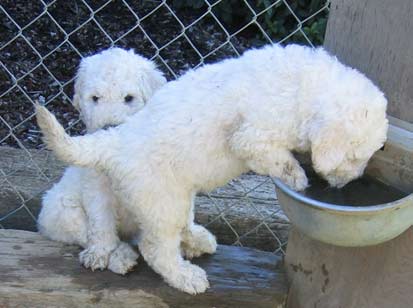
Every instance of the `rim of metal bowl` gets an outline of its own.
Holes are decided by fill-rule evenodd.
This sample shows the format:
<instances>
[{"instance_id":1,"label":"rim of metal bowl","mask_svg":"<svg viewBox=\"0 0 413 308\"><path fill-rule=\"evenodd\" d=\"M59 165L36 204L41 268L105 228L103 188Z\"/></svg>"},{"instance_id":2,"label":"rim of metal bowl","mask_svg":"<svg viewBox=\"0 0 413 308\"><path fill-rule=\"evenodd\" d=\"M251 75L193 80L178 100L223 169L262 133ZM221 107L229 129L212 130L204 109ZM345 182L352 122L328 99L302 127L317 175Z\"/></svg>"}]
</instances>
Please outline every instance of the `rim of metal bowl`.
<instances>
[{"instance_id":1,"label":"rim of metal bowl","mask_svg":"<svg viewBox=\"0 0 413 308\"><path fill-rule=\"evenodd\" d=\"M390 210L404 205L408 206L406 200L413 199L413 193L406 196L402 198L388 203L375 205L365 206L361 206L339 205L327 203L310 198L303 195L295 191L290 188L278 178L271 178L276 187L292 198L299 201L307 206L316 208L322 210L337 212L342 214L349 213L357 213L364 214L381 211Z\"/></svg>"}]
</instances>

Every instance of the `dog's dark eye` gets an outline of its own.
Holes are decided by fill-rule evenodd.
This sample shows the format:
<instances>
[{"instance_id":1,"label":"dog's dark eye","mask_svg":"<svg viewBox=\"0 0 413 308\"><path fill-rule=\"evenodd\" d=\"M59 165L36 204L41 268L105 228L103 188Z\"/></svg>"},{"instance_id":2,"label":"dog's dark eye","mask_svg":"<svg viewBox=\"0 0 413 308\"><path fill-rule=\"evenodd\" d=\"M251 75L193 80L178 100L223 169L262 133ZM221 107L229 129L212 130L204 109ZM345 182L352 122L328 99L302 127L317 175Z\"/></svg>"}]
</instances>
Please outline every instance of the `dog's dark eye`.
<instances>
[{"instance_id":1,"label":"dog's dark eye","mask_svg":"<svg viewBox=\"0 0 413 308\"><path fill-rule=\"evenodd\" d=\"M92 100L95 102L98 102L99 98L98 96L92 96Z\"/></svg>"},{"instance_id":2,"label":"dog's dark eye","mask_svg":"<svg viewBox=\"0 0 413 308\"><path fill-rule=\"evenodd\" d=\"M129 103L133 101L134 97L131 95L127 95L126 97L125 95L124 101L127 103Z\"/></svg>"}]
</instances>

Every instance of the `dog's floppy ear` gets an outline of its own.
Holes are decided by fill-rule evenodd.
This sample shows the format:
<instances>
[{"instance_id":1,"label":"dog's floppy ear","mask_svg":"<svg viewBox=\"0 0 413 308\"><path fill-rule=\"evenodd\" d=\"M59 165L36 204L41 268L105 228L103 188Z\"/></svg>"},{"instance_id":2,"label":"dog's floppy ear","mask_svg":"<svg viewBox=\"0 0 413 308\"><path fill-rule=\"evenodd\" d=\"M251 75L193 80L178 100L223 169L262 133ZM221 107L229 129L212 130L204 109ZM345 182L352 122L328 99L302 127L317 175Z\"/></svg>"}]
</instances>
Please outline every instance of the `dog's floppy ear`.
<instances>
[{"instance_id":1,"label":"dog's floppy ear","mask_svg":"<svg viewBox=\"0 0 413 308\"><path fill-rule=\"evenodd\" d=\"M78 112L79 110L80 112L80 99L79 95L75 90L75 93L73 97L72 104Z\"/></svg>"},{"instance_id":2,"label":"dog's floppy ear","mask_svg":"<svg viewBox=\"0 0 413 308\"><path fill-rule=\"evenodd\" d=\"M147 69L146 73L142 75L141 82L141 89L142 95L144 102L146 102L153 96L154 92L164 85L167 81L162 72L155 68L155 65L152 63L150 63L151 68Z\"/></svg>"},{"instance_id":3,"label":"dog's floppy ear","mask_svg":"<svg viewBox=\"0 0 413 308\"><path fill-rule=\"evenodd\" d=\"M86 58L81 60L78 70L76 74L74 86L74 94L72 102L73 106L79 111L80 111L80 99L81 101L80 95L82 87L82 85L84 81L84 75Z\"/></svg>"},{"instance_id":4,"label":"dog's floppy ear","mask_svg":"<svg viewBox=\"0 0 413 308\"><path fill-rule=\"evenodd\" d=\"M347 130L344 123L340 121L334 122L325 122L316 124L310 131L311 151L313 167L318 172L322 174L327 174L338 167L345 157L346 153L349 149L350 142L348 138Z\"/></svg>"}]
</instances>

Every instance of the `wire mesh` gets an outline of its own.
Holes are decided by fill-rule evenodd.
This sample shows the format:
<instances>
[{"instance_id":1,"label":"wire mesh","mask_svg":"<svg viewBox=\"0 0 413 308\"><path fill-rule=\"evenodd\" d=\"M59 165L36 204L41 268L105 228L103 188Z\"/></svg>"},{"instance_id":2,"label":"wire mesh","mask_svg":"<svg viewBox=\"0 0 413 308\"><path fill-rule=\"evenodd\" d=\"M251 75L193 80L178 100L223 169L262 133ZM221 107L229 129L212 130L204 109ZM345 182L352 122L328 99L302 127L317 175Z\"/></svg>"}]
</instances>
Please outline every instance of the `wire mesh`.
<instances>
[{"instance_id":1,"label":"wire mesh","mask_svg":"<svg viewBox=\"0 0 413 308\"><path fill-rule=\"evenodd\" d=\"M176 78L188 69L217 61L230 56L239 56L245 49L269 43L281 43L298 42L313 46L321 43L328 11L329 1L248 0L190 1L185 0L165 1L89 0L41 1L5 0L0 4L0 142L1 147L0 180L0 228L20 228L34 230L41 196L60 176L62 168L48 151L44 150L40 140L40 133L34 121L33 103L36 99L53 111L71 134L84 133L84 128L71 104L75 71L81 58L112 46L134 48L137 52L154 60L170 79ZM278 206L272 182L267 178L248 173L211 193L197 196L197 220L213 230L218 230L218 240L222 243L255 247L283 254L286 242L289 223Z\"/></svg>"}]
</instances>

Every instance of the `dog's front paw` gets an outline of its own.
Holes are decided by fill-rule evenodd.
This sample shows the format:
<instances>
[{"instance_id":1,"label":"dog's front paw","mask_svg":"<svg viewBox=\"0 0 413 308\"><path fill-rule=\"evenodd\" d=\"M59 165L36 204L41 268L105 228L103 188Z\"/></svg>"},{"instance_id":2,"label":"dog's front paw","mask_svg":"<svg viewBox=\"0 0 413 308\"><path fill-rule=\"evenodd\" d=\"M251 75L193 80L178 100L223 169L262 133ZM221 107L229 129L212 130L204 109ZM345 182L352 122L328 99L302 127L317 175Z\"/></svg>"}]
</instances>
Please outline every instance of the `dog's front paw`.
<instances>
[{"instance_id":1,"label":"dog's front paw","mask_svg":"<svg viewBox=\"0 0 413 308\"><path fill-rule=\"evenodd\" d=\"M209 289L209 284L206 273L203 269L198 266L192 264L188 261L185 261L184 266L181 267L167 278L166 277L166 282L173 287L190 294L194 294L201 293L205 292L208 287Z\"/></svg>"},{"instance_id":2,"label":"dog's front paw","mask_svg":"<svg viewBox=\"0 0 413 308\"><path fill-rule=\"evenodd\" d=\"M181 246L184 258L191 259L194 257L198 257L204 254L212 254L216 252L217 244L215 236L202 226L198 225L194 225L191 229L189 234L182 243Z\"/></svg>"},{"instance_id":3,"label":"dog's front paw","mask_svg":"<svg viewBox=\"0 0 413 308\"><path fill-rule=\"evenodd\" d=\"M123 275L130 271L137 263L137 260L139 256L129 244L121 242L117 248L110 254L109 260L108 269L115 273Z\"/></svg>"},{"instance_id":4,"label":"dog's front paw","mask_svg":"<svg viewBox=\"0 0 413 308\"><path fill-rule=\"evenodd\" d=\"M109 258L111 251L112 250L105 247L104 247L96 245L92 245L84 250L79 254L79 258L80 262L84 267L89 268L93 271L97 269L102 270L106 269L108 265Z\"/></svg>"},{"instance_id":5,"label":"dog's front paw","mask_svg":"<svg viewBox=\"0 0 413 308\"><path fill-rule=\"evenodd\" d=\"M304 170L299 166L299 167L294 168L290 168L284 169L284 173L282 177L281 178L289 187L297 191L301 191L307 188L308 186L308 180Z\"/></svg>"}]
</instances>

